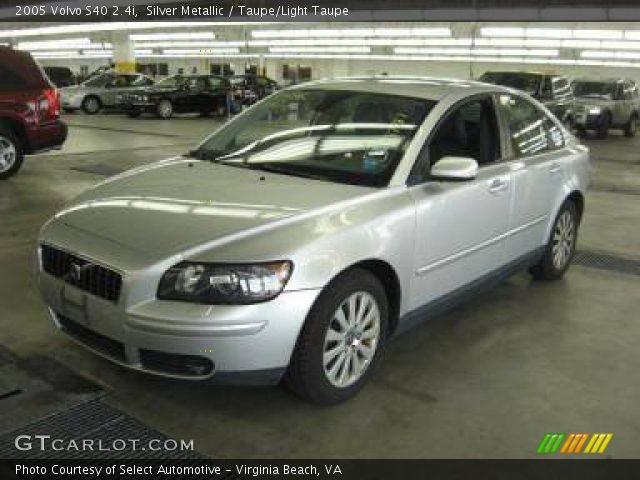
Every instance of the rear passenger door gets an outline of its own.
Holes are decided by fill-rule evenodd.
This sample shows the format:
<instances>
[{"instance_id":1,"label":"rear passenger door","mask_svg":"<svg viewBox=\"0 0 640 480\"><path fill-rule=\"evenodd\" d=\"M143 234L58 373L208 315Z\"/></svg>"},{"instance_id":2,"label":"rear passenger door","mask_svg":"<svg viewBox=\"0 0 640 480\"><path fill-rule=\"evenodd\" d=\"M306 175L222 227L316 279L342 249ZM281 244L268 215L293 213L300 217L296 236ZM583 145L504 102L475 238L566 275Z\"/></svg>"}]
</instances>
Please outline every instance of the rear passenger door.
<instances>
[{"instance_id":1,"label":"rear passenger door","mask_svg":"<svg viewBox=\"0 0 640 480\"><path fill-rule=\"evenodd\" d=\"M500 120L508 138L506 153L509 161L514 189L513 204L509 232L506 238L506 253L507 261L513 261L545 244L546 240L546 229L561 190L563 181L562 150L565 143L564 133L551 117L536 105L524 97L514 94L497 94L497 101Z\"/></svg>"}]
</instances>

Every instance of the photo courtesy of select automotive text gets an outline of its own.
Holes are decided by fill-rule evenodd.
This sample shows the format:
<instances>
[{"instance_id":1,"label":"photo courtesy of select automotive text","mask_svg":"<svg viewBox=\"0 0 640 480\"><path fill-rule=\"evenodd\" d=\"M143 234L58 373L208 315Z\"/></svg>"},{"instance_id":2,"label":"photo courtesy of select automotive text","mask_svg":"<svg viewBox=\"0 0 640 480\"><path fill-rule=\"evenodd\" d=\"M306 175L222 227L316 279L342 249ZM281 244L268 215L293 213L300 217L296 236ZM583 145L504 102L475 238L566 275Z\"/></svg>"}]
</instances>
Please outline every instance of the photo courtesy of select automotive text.
<instances>
[{"instance_id":1,"label":"photo courtesy of select automotive text","mask_svg":"<svg viewBox=\"0 0 640 480\"><path fill-rule=\"evenodd\" d=\"M640 4L637 0L7 0L0 2L0 480L258 479L407 480L628 480L640 478Z\"/></svg>"}]
</instances>

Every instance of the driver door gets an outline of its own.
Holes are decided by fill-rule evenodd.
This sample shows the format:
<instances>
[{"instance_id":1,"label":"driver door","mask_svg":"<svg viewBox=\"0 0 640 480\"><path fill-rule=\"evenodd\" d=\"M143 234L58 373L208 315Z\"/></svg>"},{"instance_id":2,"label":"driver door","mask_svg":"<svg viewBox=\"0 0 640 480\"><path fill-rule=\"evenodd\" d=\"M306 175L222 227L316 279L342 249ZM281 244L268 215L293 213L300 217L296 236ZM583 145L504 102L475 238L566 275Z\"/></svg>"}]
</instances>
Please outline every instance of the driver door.
<instances>
[{"instance_id":1,"label":"driver door","mask_svg":"<svg viewBox=\"0 0 640 480\"><path fill-rule=\"evenodd\" d=\"M513 190L509 166L500 161L504 141L501 135L493 97L482 94L452 107L435 128L422 151L417 166L424 171L423 181L409 188L416 210L416 232L414 258L414 272L411 289L411 309L416 308L454 291L498 269L504 262L504 237L509 227ZM475 179L463 181L436 180L429 177L430 166L446 156L471 157L479 163L479 170Z\"/></svg>"}]
</instances>

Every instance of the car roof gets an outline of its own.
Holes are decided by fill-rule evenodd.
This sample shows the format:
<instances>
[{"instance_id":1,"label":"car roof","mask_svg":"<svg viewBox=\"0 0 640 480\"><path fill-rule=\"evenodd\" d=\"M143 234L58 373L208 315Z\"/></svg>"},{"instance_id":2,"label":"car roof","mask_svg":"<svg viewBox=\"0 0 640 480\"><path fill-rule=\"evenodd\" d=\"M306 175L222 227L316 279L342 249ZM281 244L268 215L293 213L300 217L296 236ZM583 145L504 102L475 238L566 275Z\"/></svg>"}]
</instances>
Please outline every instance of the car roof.
<instances>
[{"instance_id":1,"label":"car roof","mask_svg":"<svg viewBox=\"0 0 640 480\"><path fill-rule=\"evenodd\" d=\"M308 82L291 87L291 89L316 89L353 91L414 97L437 101L450 94L466 92L470 95L481 93L500 92L512 92L513 90L502 86L467 80L431 77L395 76L380 75L378 76L359 76L320 80Z\"/></svg>"}]
</instances>

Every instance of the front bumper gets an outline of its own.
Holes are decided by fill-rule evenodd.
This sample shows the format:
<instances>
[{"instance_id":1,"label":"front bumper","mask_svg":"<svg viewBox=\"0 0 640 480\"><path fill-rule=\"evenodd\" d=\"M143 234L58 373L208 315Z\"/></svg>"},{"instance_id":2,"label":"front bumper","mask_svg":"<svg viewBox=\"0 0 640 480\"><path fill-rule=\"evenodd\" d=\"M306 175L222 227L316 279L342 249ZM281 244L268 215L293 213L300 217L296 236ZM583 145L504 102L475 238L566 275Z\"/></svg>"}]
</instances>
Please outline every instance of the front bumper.
<instances>
[{"instance_id":1,"label":"front bumper","mask_svg":"<svg viewBox=\"0 0 640 480\"><path fill-rule=\"evenodd\" d=\"M602 114L592 114L585 110L581 111L577 111L574 118L574 125L581 128L588 129L597 129L603 120Z\"/></svg>"},{"instance_id":2,"label":"front bumper","mask_svg":"<svg viewBox=\"0 0 640 480\"><path fill-rule=\"evenodd\" d=\"M203 305L152 299L133 305L127 305L126 275L119 301L115 303L82 290L40 269L38 280L41 293L56 326L79 343L105 358L131 369L168 377L192 380L210 380L223 383L260 384L277 383L287 367L301 328L310 309L318 294L319 290L308 290L284 292L272 301L251 305Z\"/></svg>"}]
</instances>

